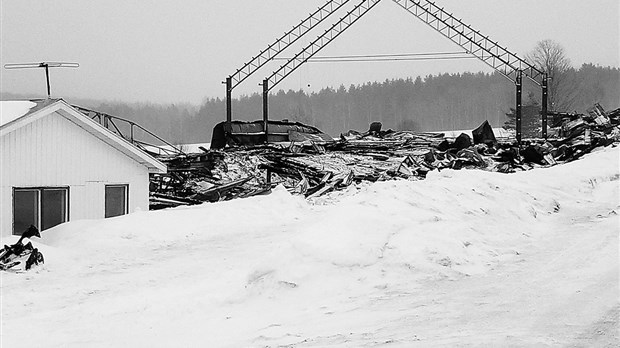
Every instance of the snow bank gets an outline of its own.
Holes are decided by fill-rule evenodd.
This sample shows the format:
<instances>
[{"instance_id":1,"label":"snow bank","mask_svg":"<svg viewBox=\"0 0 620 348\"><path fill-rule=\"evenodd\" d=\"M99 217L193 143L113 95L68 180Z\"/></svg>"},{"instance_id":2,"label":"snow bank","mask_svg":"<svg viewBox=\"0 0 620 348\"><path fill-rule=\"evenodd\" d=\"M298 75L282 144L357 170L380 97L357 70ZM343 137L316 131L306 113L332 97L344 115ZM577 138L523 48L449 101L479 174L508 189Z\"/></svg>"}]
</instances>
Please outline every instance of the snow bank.
<instances>
[{"instance_id":1,"label":"snow bank","mask_svg":"<svg viewBox=\"0 0 620 348\"><path fill-rule=\"evenodd\" d=\"M104 220L71 222L44 232L42 240L33 242L45 254L46 264L38 271L25 274L2 274L2 295L3 345L12 346L264 346L302 342L304 335L321 335L324 331L347 332L352 327L375 326L385 313L378 309L392 297L415 293L417 287L430 280L457 280L486 273L504 262L517 262L530 247L558 225L558 216L570 217L571 209L578 209L580 197L591 196L618 207L619 153L618 148L591 153L579 161L560 166L507 175L481 171L432 171L426 181L388 181L335 193L321 201L310 202L290 194L278 186L271 195L198 206L140 213Z\"/></svg>"}]
</instances>

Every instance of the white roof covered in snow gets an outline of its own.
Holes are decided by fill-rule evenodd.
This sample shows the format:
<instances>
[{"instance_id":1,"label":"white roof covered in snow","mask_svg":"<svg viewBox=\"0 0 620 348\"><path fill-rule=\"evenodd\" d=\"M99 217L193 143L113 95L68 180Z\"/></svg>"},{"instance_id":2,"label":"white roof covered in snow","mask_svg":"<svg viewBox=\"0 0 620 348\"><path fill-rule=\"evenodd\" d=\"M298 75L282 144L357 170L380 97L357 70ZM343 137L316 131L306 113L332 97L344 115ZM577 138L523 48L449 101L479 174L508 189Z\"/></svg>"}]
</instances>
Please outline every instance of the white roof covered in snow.
<instances>
[{"instance_id":1,"label":"white roof covered in snow","mask_svg":"<svg viewBox=\"0 0 620 348\"><path fill-rule=\"evenodd\" d=\"M37 105L36 103L29 101L0 101L0 126L3 126L23 116L28 113L31 109Z\"/></svg>"},{"instance_id":2,"label":"white roof covered in snow","mask_svg":"<svg viewBox=\"0 0 620 348\"><path fill-rule=\"evenodd\" d=\"M27 101L2 101L2 122L0 125L0 136L2 136L52 113L57 113L61 116L73 122L78 126L131 158L137 162L147 167L151 173L165 173L167 169L166 165L135 146L123 138L110 131L88 117L61 99L52 100L52 98L38 103Z\"/></svg>"}]
</instances>

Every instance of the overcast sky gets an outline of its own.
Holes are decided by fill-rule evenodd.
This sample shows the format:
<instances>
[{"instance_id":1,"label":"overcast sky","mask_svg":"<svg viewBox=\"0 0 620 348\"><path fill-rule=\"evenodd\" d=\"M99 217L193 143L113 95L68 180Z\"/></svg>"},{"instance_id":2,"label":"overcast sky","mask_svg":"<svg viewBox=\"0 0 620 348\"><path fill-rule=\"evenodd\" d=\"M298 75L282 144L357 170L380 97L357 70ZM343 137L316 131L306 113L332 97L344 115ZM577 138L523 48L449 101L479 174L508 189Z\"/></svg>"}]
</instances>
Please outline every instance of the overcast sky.
<instances>
[{"instance_id":1,"label":"overcast sky","mask_svg":"<svg viewBox=\"0 0 620 348\"><path fill-rule=\"evenodd\" d=\"M326 2L326 0L87 0L1 0L0 63L11 63L54 61L79 62L79 69L56 69L51 71L52 95L58 97L78 97L130 101L199 103L206 97L225 97L223 80L278 37ZM620 0L437 0L436 3L517 54L523 55L544 39L552 39L563 45L574 66L589 63L619 67ZM389 0L384 1L317 55L382 54L461 51L461 49ZM314 91L326 86L340 86L403 77L443 73L490 71L485 64L475 59L470 60L306 64L277 87ZM3 92L45 94L44 72L37 69L23 70L7 70L2 68L0 86ZM235 95L260 92L259 82L280 66L283 62L272 62L235 90ZM297 50L318 36L318 30L300 41ZM349 8L361 0L352 0Z\"/></svg>"}]
</instances>

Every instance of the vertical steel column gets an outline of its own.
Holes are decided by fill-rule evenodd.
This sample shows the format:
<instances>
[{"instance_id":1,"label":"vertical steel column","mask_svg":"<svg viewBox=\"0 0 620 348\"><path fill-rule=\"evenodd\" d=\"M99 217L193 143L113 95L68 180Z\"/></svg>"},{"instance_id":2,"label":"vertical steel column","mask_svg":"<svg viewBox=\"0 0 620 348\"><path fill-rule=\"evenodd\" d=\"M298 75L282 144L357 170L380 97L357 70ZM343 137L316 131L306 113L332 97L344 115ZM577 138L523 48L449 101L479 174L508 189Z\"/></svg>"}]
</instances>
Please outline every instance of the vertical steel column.
<instances>
[{"instance_id":1,"label":"vertical steel column","mask_svg":"<svg viewBox=\"0 0 620 348\"><path fill-rule=\"evenodd\" d=\"M518 70L516 78L516 107L515 111L516 121L516 137L518 145L521 145L522 135L522 82L523 74L522 70Z\"/></svg>"},{"instance_id":2,"label":"vertical steel column","mask_svg":"<svg viewBox=\"0 0 620 348\"><path fill-rule=\"evenodd\" d=\"M268 111L268 104L269 84L269 80L265 79L262 84L263 90L263 128L265 140L265 143L268 143L269 140L268 135L268 118L269 120Z\"/></svg>"},{"instance_id":3,"label":"vertical steel column","mask_svg":"<svg viewBox=\"0 0 620 348\"><path fill-rule=\"evenodd\" d=\"M232 131L232 127L231 125L232 119L232 77L226 77L226 122L224 131L226 140L227 142Z\"/></svg>"},{"instance_id":4,"label":"vertical steel column","mask_svg":"<svg viewBox=\"0 0 620 348\"><path fill-rule=\"evenodd\" d=\"M547 117L548 111L548 73L543 74L542 83L541 88L542 86L542 107L541 111L542 117L542 137L547 140L547 133L548 121Z\"/></svg>"}]
</instances>

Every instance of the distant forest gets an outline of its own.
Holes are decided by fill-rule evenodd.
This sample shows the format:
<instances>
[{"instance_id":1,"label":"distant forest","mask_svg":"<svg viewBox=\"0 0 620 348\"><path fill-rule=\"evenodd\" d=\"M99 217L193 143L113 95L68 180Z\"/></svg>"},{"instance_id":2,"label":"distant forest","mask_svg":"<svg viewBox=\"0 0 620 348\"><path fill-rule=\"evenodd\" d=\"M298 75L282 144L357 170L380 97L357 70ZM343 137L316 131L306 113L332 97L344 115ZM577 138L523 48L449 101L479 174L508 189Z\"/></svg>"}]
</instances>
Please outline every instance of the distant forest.
<instances>
[{"instance_id":1,"label":"distant forest","mask_svg":"<svg viewBox=\"0 0 620 348\"><path fill-rule=\"evenodd\" d=\"M384 129L427 131L472 129L487 119L493 126L500 127L507 121L506 115L515 104L515 85L498 73L463 73L390 80L333 88L328 87L316 92L281 90L270 96L270 118L276 120L286 119L313 125L334 137L351 129L365 131L372 121L381 121ZM186 104L173 104L167 105L144 103L103 102L65 98L69 102L134 121L175 144L210 142L213 126L226 119L225 100L218 98L207 99L200 107ZM620 107L620 69L585 64L568 72L566 93L563 97L571 107L567 110L555 110L570 112L583 112L597 102L609 111ZM236 120L262 120L262 95L236 97L233 101L233 115ZM525 84L524 105L540 104L540 89L532 83ZM24 97L4 93L2 98Z\"/></svg>"}]
</instances>

